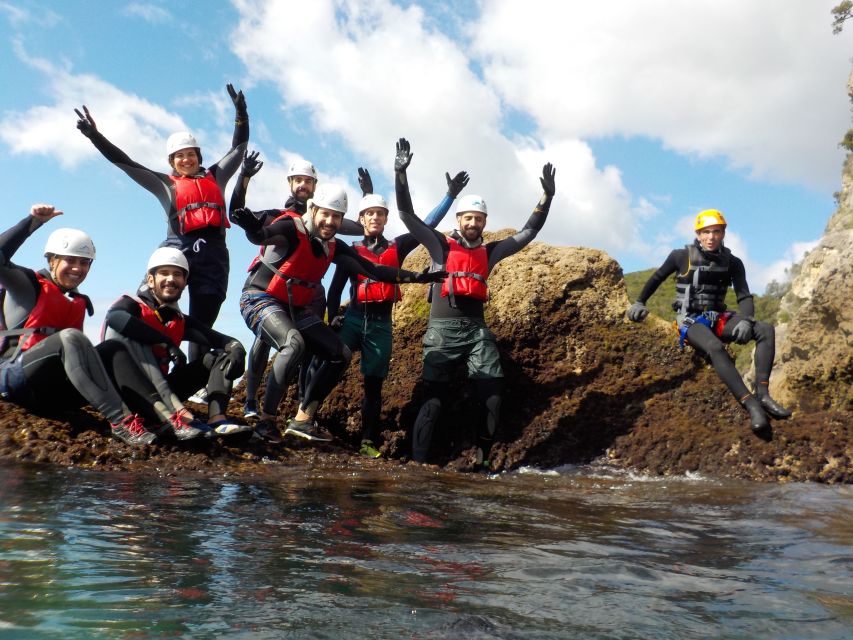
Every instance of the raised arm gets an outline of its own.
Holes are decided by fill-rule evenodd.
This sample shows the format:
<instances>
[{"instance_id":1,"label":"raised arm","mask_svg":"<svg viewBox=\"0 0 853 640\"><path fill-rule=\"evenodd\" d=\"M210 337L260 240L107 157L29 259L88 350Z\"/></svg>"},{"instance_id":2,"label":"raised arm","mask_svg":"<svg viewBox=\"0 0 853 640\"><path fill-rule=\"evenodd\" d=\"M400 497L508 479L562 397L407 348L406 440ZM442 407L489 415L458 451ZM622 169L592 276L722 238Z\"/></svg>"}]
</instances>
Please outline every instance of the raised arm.
<instances>
[{"instance_id":1,"label":"raised arm","mask_svg":"<svg viewBox=\"0 0 853 640\"><path fill-rule=\"evenodd\" d=\"M427 216L424 221L427 226L435 229L445 216L453 202L469 182L469 175L465 171L457 173L452 179L448 173L445 174L448 190L445 196L440 202Z\"/></svg>"},{"instance_id":2,"label":"raised arm","mask_svg":"<svg viewBox=\"0 0 853 640\"><path fill-rule=\"evenodd\" d=\"M434 264L443 264L448 246L446 240L443 235L428 226L414 214L413 206L409 189L406 171L413 156L409 143L406 139L400 138L396 144L395 165L395 188L397 204L401 219L408 230L418 242L426 247Z\"/></svg>"},{"instance_id":3,"label":"raised arm","mask_svg":"<svg viewBox=\"0 0 853 640\"><path fill-rule=\"evenodd\" d=\"M489 243L489 270L491 270L498 261L521 250L534 239L545 223L555 191L555 169L550 162L543 166L542 175L539 179L543 189L542 196L522 229L512 236L496 243Z\"/></svg>"},{"instance_id":4,"label":"raised arm","mask_svg":"<svg viewBox=\"0 0 853 640\"><path fill-rule=\"evenodd\" d=\"M249 120L245 98L242 91L237 92L231 84L227 84L226 88L235 108L235 124L232 139L232 147L226 155L213 165L209 169L216 178L217 184L223 192L228 181L238 169L247 147L249 136Z\"/></svg>"},{"instance_id":5,"label":"raised arm","mask_svg":"<svg viewBox=\"0 0 853 640\"><path fill-rule=\"evenodd\" d=\"M258 160L259 151L248 152L248 149L244 154L242 165L235 184L229 206L229 218L234 210L244 208L245 206L245 199L250 179L259 172L264 163Z\"/></svg>"}]
</instances>

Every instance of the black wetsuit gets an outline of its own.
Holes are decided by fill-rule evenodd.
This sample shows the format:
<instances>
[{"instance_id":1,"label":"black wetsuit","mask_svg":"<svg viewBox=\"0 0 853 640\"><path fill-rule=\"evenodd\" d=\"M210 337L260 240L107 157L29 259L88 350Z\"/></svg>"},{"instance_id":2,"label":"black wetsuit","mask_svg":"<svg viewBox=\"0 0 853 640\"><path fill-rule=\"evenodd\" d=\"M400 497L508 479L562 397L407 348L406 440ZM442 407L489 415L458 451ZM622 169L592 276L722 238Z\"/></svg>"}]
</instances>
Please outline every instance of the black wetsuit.
<instances>
[{"instance_id":1,"label":"black wetsuit","mask_svg":"<svg viewBox=\"0 0 853 640\"><path fill-rule=\"evenodd\" d=\"M123 345L114 341L107 341L95 347L78 328L66 328L51 334L23 352L18 351L17 342L24 337L11 336L5 339L0 358L0 389L5 399L33 409L74 409L86 404L93 406L115 426L133 412L158 423L166 419L156 390L136 364ZM22 327L37 305L40 289L35 272L30 269L12 264L11 258L29 236L43 224L34 217L29 215L0 236L0 282L3 292L3 317L6 328L12 330ZM43 270L42 275L52 281L49 273Z\"/></svg>"},{"instance_id":2,"label":"black wetsuit","mask_svg":"<svg viewBox=\"0 0 853 640\"><path fill-rule=\"evenodd\" d=\"M445 324L443 320L453 320L464 331L480 331L479 345L472 346L468 358L470 372L474 352L489 350L495 353L485 371L473 378L481 413L477 428L479 446L487 456L499 423L500 415L502 374L499 362L495 362L497 349L493 334L484 325L484 301L469 296L457 295L453 297L441 295L442 284L436 283L431 286L430 324ZM424 402L416 419L413 431L413 459L426 461L434 427L449 387L445 380L429 380L426 364L427 348L440 352L442 327L429 327L425 339ZM444 269L450 249L447 238L441 233L429 227L415 215L405 175L398 172L395 183L398 207L401 219L417 241L426 247L431 257L433 270ZM546 197L536 207L522 229L511 237L485 244L488 275L499 261L520 251L535 238L547 219L552 198ZM455 231L453 237L464 244L464 240ZM431 336L438 336L438 340L430 340Z\"/></svg>"},{"instance_id":3,"label":"black wetsuit","mask_svg":"<svg viewBox=\"0 0 853 640\"><path fill-rule=\"evenodd\" d=\"M229 256L225 240L225 226L205 227L182 234L176 201L176 190L170 175L149 169L131 159L127 154L108 140L99 131L94 131L90 138L94 146L110 161L123 171L138 184L153 194L162 206L167 218L167 236L161 246L178 247L188 259L190 270L188 280L189 314L201 322L212 327L226 296L229 267ZM248 116L236 119L231 150L220 160L206 169L201 166L196 178L212 173L221 192L239 167L249 139ZM191 360L198 356L191 344L190 351ZM226 213L223 209L221 215L224 223Z\"/></svg>"},{"instance_id":4,"label":"black wetsuit","mask_svg":"<svg viewBox=\"0 0 853 640\"><path fill-rule=\"evenodd\" d=\"M692 323L687 330L686 339L696 350L709 358L717 374L736 398L741 401L750 394L734 364L725 349L724 344L733 341L732 331L742 319L752 320L754 315L754 302L747 283L743 262L733 255L728 258L728 279L735 292L739 311L727 320L719 337L707 326L698 322ZM755 364L756 382L767 386L775 354L775 331L772 325L759 321L753 321L753 332L755 343ZM683 248L672 251L661 266L652 274L644 286L637 300L645 304L663 282L674 274L685 274L689 268L689 249ZM705 252L695 240L694 245L711 262L720 260L721 252ZM720 308L711 311L721 312L725 309ZM684 321L681 314L678 321Z\"/></svg>"}]
</instances>

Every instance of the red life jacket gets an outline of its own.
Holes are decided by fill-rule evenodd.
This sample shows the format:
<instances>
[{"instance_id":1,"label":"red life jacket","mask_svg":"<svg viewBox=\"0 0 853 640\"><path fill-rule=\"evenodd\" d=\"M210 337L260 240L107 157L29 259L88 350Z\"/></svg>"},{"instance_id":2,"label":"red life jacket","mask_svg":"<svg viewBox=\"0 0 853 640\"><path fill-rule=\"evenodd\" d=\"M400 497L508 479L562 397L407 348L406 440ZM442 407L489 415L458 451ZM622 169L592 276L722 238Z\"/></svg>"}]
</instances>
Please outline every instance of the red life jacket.
<instances>
[{"instance_id":1,"label":"red life jacket","mask_svg":"<svg viewBox=\"0 0 853 640\"><path fill-rule=\"evenodd\" d=\"M280 215L273 219L273 220L270 224L285 217L291 217L295 219L301 219L302 216L296 210L280 210ZM252 272L258 263L260 263L267 245L261 245L259 253L252 261L247 270L248 272Z\"/></svg>"},{"instance_id":2,"label":"red life jacket","mask_svg":"<svg viewBox=\"0 0 853 640\"><path fill-rule=\"evenodd\" d=\"M488 257L484 244L470 250L450 236L447 240L449 245L449 251L445 267L448 275L441 288L441 297L450 297L452 306L455 295L462 295L483 301L488 301L488 289L486 280L488 276Z\"/></svg>"},{"instance_id":3,"label":"red life jacket","mask_svg":"<svg viewBox=\"0 0 853 640\"><path fill-rule=\"evenodd\" d=\"M294 306L307 306L313 298L314 292L328 269L334 257L336 242L334 238L328 241L328 256L324 253L319 256L315 256L311 246L311 240L301 218L293 215L293 212L286 212L273 222L289 216L295 218L295 225L298 242L296 248L286 259L274 263L266 262L261 256L257 259L274 272L265 291L281 301ZM289 290L292 294L292 298L287 294Z\"/></svg>"},{"instance_id":4,"label":"red life jacket","mask_svg":"<svg viewBox=\"0 0 853 640\"><path fill-rule=\"evenodd\" d=\"M178 176L170 176L174 186L177 212L181 234L210 226L215 227L231 227L225 212L225 204L223 196L212 173L208 172L201 178Z\"/></svg>"},{"instance_id":5,"label":"red life jacket","mask_svg":"<svg viewBox=\"0 0 853 640\"><path fill-rule=\"evenodd\" d=\"M24 329L48 329L48 332L34 332L21 337L23 341L20 347L20 351L25 351L44 339L50 334L65 328L71 328L82 330L87 306L87 300L85 296L79 295L72 298L67 297L56 284L36 271L35 275L40 286L36 302L23 326Z\"/></svg>"},{"instance_id":6,"label":"red life jacket","mask_svg":"<svg viewBox=\"0 0 853 640\"><path fill-rule=\"evenodd\" d=\"M356 298L359 303L388 302L398 302L401 298L400 285L376 281L358 273L357 278L357 285ZM396 244L391 240L383 253L377 254L369 250L361 240L352 245L359 255L374 263L386 266L400 268L400 262Z\"/></svg>"},{"instance_id":7,"label":"red life jacket","mask_svg":"<svg viewBox=\"0 0 853 640\"><path fill-rule=\"evenodd\" d=\"M185 320L182 314L176 316L164 323L159 316L157 310L151 307L143 300L139 298L133 298L139 305L141 313L141 318L146 324L160 332L175 346L179 347L183 339L185 328ZM164 374L168 372L169 356L167 348L161 345L157 344L152 346L152 351L160 363L160 367Z\"/></svg>"}]
</instances>

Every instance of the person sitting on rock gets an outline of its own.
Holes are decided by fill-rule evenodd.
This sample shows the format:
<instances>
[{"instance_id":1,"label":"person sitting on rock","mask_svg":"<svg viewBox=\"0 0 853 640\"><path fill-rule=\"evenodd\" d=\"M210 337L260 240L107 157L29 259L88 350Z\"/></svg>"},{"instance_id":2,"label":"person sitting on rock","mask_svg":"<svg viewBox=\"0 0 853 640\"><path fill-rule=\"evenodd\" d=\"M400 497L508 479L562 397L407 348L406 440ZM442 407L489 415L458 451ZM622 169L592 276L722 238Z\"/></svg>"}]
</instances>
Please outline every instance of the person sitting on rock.
<instances>
[{"instance_id":1,"label":"person sitting on rock","mask_svg":"<svg viewBox=\"0 0 853 640\"><path fill-rule=\"evenodd\" d=\"M375 444L379 442L379 422L382 403L382 385L388 373L392 347L392 327L391 316L393 304L401 299L401 291L398 285L379 282L339 267L336 271L328 292L328 316L331 326L340 326L340 338L352 350L360 349L362 353L360 369L363 376L364 393L362 403L362 440L359 453L368 457L377 457L381 455ZM388 220L389 209L383 196L373 193L372 181L367 170L359 167L359 181L363 194L359 209L359 221L364 228L364 239L351 245L361 256L375 263L395 267L401 266L408 254L418 246L418 241L409 232L389 240L382 236ZM426 218L426 224L433 229L441 222L455 199L469 181L468 173L460 172L453 178L446 174L448 193ZM343 317L338 314L342 290L348 279L350 283L350 302Z\"/></svg>"},{"instance_id":2,"label":"person sitting on rock","mask_svg":"<svg viewBox=\"0 0 853 640\"><path fill-rule=\"evenodd\" d=\"M271 209L252 212L264 224L268 224L282 215L287 213L295 217L300 217L305 214L307 201L312 198L317 185L318 175L313 163L303 159L296 159L289 165L287 176L289 194L282 209ZM269 358L270 348L264 341L256 337L253 341L249 354L249 364L244 378L245 390L244 418L258 418L257 392ZM250 179L261 169L264 163L258 160L258 152L254 151L245 155L229 206L229 212L245 207L245 199ZM324 287L321 282L315 289L311 305L316 315L322 317L325 312L326 300ZM364 231L360 223L344 218L336 235L362 235ZM308 362L302 362L300 366L299 383L300 398L304 396L309 370Z\"/></svg>"},{"instance_id":3,"label":"person sitting on rock","mask_svg":"<svg viewBox=\"0 0 853 640\"><path fill-rule=\"evenodd\" d=\"M104 337L123 341L159 392L169 409L175 435L180 439L189 439L203 433L208 437L232 435L253 430L249 425L236 424L227 418L226 411L234 380L243 373L245 366L245 350L239 341L210 328L190 315L184 315L179 308L179 300L187 284L190 267L184 253L173 247L160 247L153 252L147 264L146 284L134 296L124 295L109 308L105 318ZM200 386L207 389L208 417L207 424L197 419L182 404ZM202 356L189 363L179 347L183 339L206 348ZM170 361L175 364L169 372Z\"/></svg>"},{"instance_id":4,"label":"person sitting on rock","mask_svg":"<svg viewBox=\"0 0 853 640\"><path fill-rule=\"evenodd\" d=\"M167 235L161 246L175 247L185 252L191 267L189 283L189 315L209 327L213 327L226 296L229 268L229 255L225 240L226 228L230 226L226 213L223 193L228 181L238 169L249 138L249 119L244 95L229 83L226 88L234 105L236 114L231 148L221 160L206 168L202 164L201 149L195 137L187 131L176 132L167 139L166 151L172 172L168 174L149 169L133 160L101 133L87 107L83 105L83 112L74 109L78 116L77 127L105 157L158 199L167 217ZM203 355L204 347L189 344L190 361Z\"/></svg>"},{"instance_id":5,"label":"person sitting on rock","mask_svg":"<svg viewBox=\"0 0 853 640\"><path fill-rule=\"evenodd\" d=\"M775 331L773 325L754 319L754 302L747 283L743 262L723 244L727 223L720 211L711 209L699 212L694 225L696 237L693 243L672 251L661 266L648 279L637 299L626 313L632 322L644 321L649 312L645 303L671 274L676 274L676 298L673 304L681 346L687 343L710 360L717 374L737 400L749 413L752 431L762 433L769 429L768 416L779 419L789 417L791 412L772 399L769 393L769 380L775 354ZM724 347L725 343L745 344L755 339L755 387L751 394ZM738 306L738 312L727 311L724 300L729 286L734 288Z\"/></svg>"},{"instance_id":6,"label":"person sitting on rock","mask_svg":"<svg viewBox=\"0 0 853 640\"><path fill-rule=\"evenodd\" d=\"M240 299L241 312L249 328L272 348L278 352L267 378L261 418L255 426L256 434L271 441L281 441L275 419L285 391L306 351L323 363L310 378L296 415L288 424L285 433L310 440L328 441L332 436L313 421L318 407L338 382L348 366L352 354L338 336L314 310L312 304L318 285L332 262L379 281L392 283L437 281L443 279L443 273L418 273L371 263L344 243L337 243L335 238L347 209L347 195L344 189L332 184L323 184L317 188L302 218L285 212L267 226L247 208L231 211L232 222L244 228L248 241L262 246L259 255L253 262Z\"/></svg>"},{"instance_id":7,"label":"person sitting on rock","mask_svg":"<svg viewBox=\"0 0 853 640\"><path fill-rule=\"evenodd\" d=\"M111 424L111 436L130 445L146 445L155 441L155 434L146 429L144 417L132 411L144 413L159 425L168 425L168 413L156 390L121 343L111 340L94 346L82 331L85 315L93 313L91 301L77 290L87 276L95 256L95 248L90 235L77 229L63 228L52 231L43 249L49 268L36 271L13 264L10 260L27 238L45 223L63 212L47 204L32 205L30 214L0 236L0 296L2 300L0 319L0 392L4 399L31 409L76 409L88 403L102 414ZM118 389L125 393L126 404Z\"/></svg>"},{"instance_id":8,"label":"person sitting on rock","mask_svg":"<svg viewBox=\"0 0 853 640\"><path fill-rule=\"evenodd\" d=\"M433 431L446 398L453 368L464 361L467 365L468 377L473 380L481 411L477 432L477 463L487 468L489 454L500 418L502 369L495 337L485 324L484 307L488 299L488 276L499 261L518 252L534 239L545 223L555 190L555 170L550 163L544 165L540 181L544 192L523 228L515 234L503 240L485 243L482 235L487 219L487 205L481 196L467 195L458 201L456 216L458 228L448 237L429 227L414 214L406 172L412 157L408 140L400 139L397 144L395 163L397 205L403 222L416 239L428 249L433 268L448 271L447 279L441 284L434 284L430 290L431 302L427 331L423 339L424 361L422 376L424 383L424 401L415 420L412 436L412 458L419 462L427 461Z\"/></svg>"}]
</instances>

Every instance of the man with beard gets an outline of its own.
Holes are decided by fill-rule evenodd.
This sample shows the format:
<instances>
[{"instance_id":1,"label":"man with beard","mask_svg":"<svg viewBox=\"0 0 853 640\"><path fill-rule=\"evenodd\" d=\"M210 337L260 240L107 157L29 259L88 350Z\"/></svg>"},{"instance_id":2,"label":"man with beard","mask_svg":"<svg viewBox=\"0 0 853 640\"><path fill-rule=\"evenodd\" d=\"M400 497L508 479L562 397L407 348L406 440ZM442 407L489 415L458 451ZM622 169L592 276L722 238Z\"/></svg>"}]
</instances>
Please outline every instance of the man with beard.
<instances>
[{"instance_id":1,"label":"man with beard","mask_svg":"<svg viewBox=\"0 0 853 640\"><path fill-rule=\"evenodd\" d=\"M423 340L424 354L423 378L425 399L416 419L412 436L412 458L420 463L427 460L433 431L446 397L452 373L457 364L466 362L468 376L473 382L480 409L477 427L477 463L488 468L488 456L499 421L501 401L501 381L503 374L495 337L484 322L484 306L488 299L487 277L499 261L518 252L533 240L544 225L555 190L555 171L550 163L544 165L540 181L544 192L523 228L511 237L498 241L484 243L482 235L487 219L487 207L482 197L475 195L464 196L457 203L457 229L448 237L429 227L414 214L406 172L412 158L409 142L401 138L397 144L395 163L397 205L403 222L416 239L428 249L432 262L432 268L447 271L448 275L444 283L432 285L428 328Z\"/></svg>"},{"instance_id":2,"label":"man with beard","mask_svg":"<svg viewBox=\"0 0 853 640\"><path fill-rule=\"evenodd\" d=\"M330 324L341 327L340 337L351 350L361 349L361 372L363 376L362 431L361 454L368 457L378 457L382 454L376 447L379 442L379 422L382 403L382 387L388 372L392 348L392 310L394 303L401 299L400 288L396 285L378 282L357 274L349 273L345 268L337 268L330 287L328 297L328 316ZM385 199L380 195L372 193L372 182L366 169L359 168L359 182L364 194L359 209L359 221L364 228L364 239L352 245L362 257L379 264L399 267L411 251L418 247L418 242L409 232L388 240L383 235L388 219L389 210ZM468 173L460 172L453 178L446 174L447 194L425 220L428 226L435 228L445 216L453 202L469 181ZM341 293L348 279L350 283L350 302L343 317L338 315Z\"/></svg>"},{"instance_id":3,"label":"man with beard","mask_svg":"<svg viewBox=\"0 0 853 640\"><path fill-rule=\"evenodd\" d=\"M307 201L313 197L318 181L317 171L312 163L306 160L298 159L290 164L287 175L289 194L283 209L272 209L253 212L256 218L263 224L268 224L283 214L299 217L305 214ZM269 358L270 346L256 336L249 351L248 368L244 379L245 387L244 418L258 418L257 392ZM229 207L230 212L243 208L250 179L262 168L263 162L258 160L258 152L254 151L245 155L232 196ZM324 316L326 302L324 289L321 283L315 290L311 305L318 316ZM344 219L338 233L342 235L361 235L363 231L361 225L353 221ZM304 396L309 370L308 361L300 363L299 386L300 397Z\"/></svg>"},{"instance_id":4,"label":"man with beard","mask_svg":"<svg viewBox=\"0 0 853 640\"><path fill-rule=\"evenodd\" d=\"M123 341L159 392L172 413L174 434L180 439L189 439L203 433L208 437L233 435L251 430L250 426L236 424L227 418L226 411L234 380L243 373L245 365L245 350L239 341L216 331L191 316L181 313L178 302L187 284L190 266L182 251L173 247L161 247L154 251L148 262L146 281L135 297L125 295L112 305L106 314L104 336ZM208 418L207 423L198 420L182 403L199 387L207 388ZM179 346L183 340L189 340L203 349L199 358L188 363Z\"/></svg>"},{"instance_id":5,"label":"man with beard","mask_svg":"<svg viewBox=\"0 0 853 640\"><path fill-rule=\"evenodd\" d=\"M266 226L248 208L231 211L232 222L244 228L248 241L262 246L259 255L253 262L240 299L241 312L248 327L261 339L278 352L268 375L261 417L255 427L256 435L273 442L281 441L275 422L279 405L300 361L306 353L316 357L322 364L310 378L296 416L289 422L285 433L310 440L328 441L332 436L313 421L316 410L338 381L348 365L351 353L336 334L313 309L312 302L319 284L332 262L379 281L392 283L441 281L443 273L418 273L374 264L358 255L355 250L343 243L337 243L335 238L347 209L347 195L343 188L330 184L319 185L302 218L285 211Z\"/></svg>"},{"instance_id":6,"label":"man with beard","mask_svg":"<svg viewBox=\"0 0 853 640\"><path fill-rule=\"evenodd\" d=\"M649 279L627 313L630 321L643 322L649 313L645 303L671 274L676 274L676 298L673 304L682 347L687 343L710 360L717 374L732 394L749 414L752 431L759 435L766 434L770 427L768 416L779 419L789 417L792 413L769 396L769 379L775 354L775 331L773 325L754 319L754 302L747 283L743 262L723 245L727 224L720 210L709 209L698 213L694 226L696 238L682 249L673 250L662 265ZM755 385L751 394L725 349L725 343L745 344L755 340ZM737 313L726 310L725 297L729 286L734 288L738 306Z\"/></svg>"}]
</instances>

